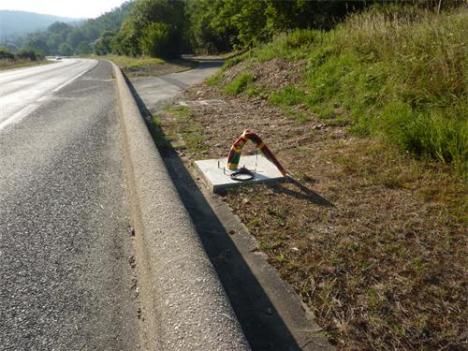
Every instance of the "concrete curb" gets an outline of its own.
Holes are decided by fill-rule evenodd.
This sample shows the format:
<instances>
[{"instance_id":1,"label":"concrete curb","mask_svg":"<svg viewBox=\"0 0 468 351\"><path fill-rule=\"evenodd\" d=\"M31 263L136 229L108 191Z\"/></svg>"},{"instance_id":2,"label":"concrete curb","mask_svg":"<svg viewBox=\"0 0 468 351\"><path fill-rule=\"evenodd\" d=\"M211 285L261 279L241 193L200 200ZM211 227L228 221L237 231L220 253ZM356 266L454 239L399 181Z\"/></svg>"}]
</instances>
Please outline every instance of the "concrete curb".
<instances>
[{"instance_id":1,"label":"concrete curb","mask_svg":"<svg viewBox=\"0 0 468 351\"><path fill-rule=\"evenodd\" d=\"M224 350L251 350L218 277L204 250L190 218L179 197L176 189L168 173L122 73L116 65L112 63L114 71L120 107L123 132L129 170L128 174L132 203L132 218L140 248L144 251L143 258L137 256L139 267L143 265L144 275L147 281L142 285L142 299L148 302L144 315L147 326L145 342L150 349L173 350Z\"/></svg>"}]
</instances>

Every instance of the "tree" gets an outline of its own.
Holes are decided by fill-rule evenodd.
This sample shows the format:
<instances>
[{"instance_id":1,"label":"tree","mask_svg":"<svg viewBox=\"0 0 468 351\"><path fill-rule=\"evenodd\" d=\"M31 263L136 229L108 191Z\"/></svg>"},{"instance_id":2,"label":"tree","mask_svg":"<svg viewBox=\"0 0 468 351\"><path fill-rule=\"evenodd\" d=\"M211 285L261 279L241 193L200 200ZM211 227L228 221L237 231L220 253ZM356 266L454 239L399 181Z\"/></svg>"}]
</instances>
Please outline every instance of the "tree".
<instances>
[{"instance_id":1,"label":"tree","mask_svg":"<svg viewBox=\"0 0 468 351\"><path fill-rule=\"evenodd\" d=\"M122 26L122 27L118 34L117 34L113 49L117 54L131 56L139 56L142 52L140 46L141 29L135 24L133 20L127 20Z\"/></svg>"},{"instance_id":2,"label":"tree","mask_svg":"<svg viewBox=\"0 0 468 351\"><path fill-rule=\"evenodd\" d=\"M205 51L209 53L216 52L224 52L232 50L233 46L238 43L237 39L238 31L231 21L231 14L224 10L225 5L223 0L188 0L186 9L188 21L188 37L194 49L200 51Z\"/></svg>"},{"instance_id":3,"label":"tree","mask_svg":"<svg viewBox=\"0 0 468 351\"><path fill-rule=\"evenodd\" d=\"M88 20L78 25L74 26L59 22L57 22L48 27L47 31L34 33L29 35L22 40L22 48L31 48L36 50L40 50L42 54L58 54L61 48L69 53L69 47L76 53L89 53L92 51L91 44L101 38L106 31L116 32L121 28L122 24L129 14L134 5L134 1L127 1L117 8L95 19ZM62 46L66 42L68 46Z\"/></svg>"},{"instance_id":4,"label":"tree","mask_svg":"<svg viewBox=\"0 0 468 351\"><path fill-rule=\"evenodd\" d=\"M0 47L0 60L13 60L15 58L14 56L8 49Z\"/></svg>"},{"instance_id":5,"label":"tree","mask_svg":"<svg viewBox=\"0 0 468 351\"><path fill-rule=\"evenodd\" d=\"M174 57L180 53L184 45L185 11L184 12L185 2L174 0L137 0L134 5L133 9L117 35L115 48L116 52L134 56L140 55L143 53L152 56Z\"/></svg>"},{"instance_id":6,"label":"tree","mask_svg":"<svg viewBox=\"0 0 468 351\"><path fill-rule=\"evenodd\" d=\"M149 25L144 29L141 40L140 42L143 54L154 57L170 57L178 53L177 52L172 44L172 35L171 30L169 25L160 22L156 22Z\"/></svg>"},{"instance_id":7,"label":"tree","mask_svg":"<svg viewBox=\"0 0 468 351\"><path fill-rule=\"evenodd\" d=\"M82 41L82 42L78 44L77 48L75 49L75 53L81 55L86 55L92 53L93 50L90 44L86 41Z\"/></svg>"},{"instance_id":8,"label":"tree","mask_svg":"<svg viewBox=\"0 0 468 351\"><path fill-rule=\"evenodd\" d=\"M25 49L21 50L15 55L19 58L22 59L27 59L31 61L35 61L39 59L42 59L41 55L36 52L33 50L23 50Z\"/></svg>"},{"instance_id":9,"label":"tree","mask_svg":"<svg viewBox=\"0 0 468 351\"><path fill-rule=\"evenodd\" d=\"M63 42L62 36L58 33L49 33L47 37L47 53L53 54L58 52L60 44Z\"/></svg>"},{"instance_id":10,"label":"tree","mask_svg":"<svg viewBox=\"0 0 468 351\"><path fill-rule=\"evenodd\" d=\"M58 53L63 56L69 56L73 55L73 51L74 52L71 46L67 43L61 43L58 50Z\"/></svg>"},{"instance_id":11,"label":"tree","mask_svg":"<svg viewBox=\"0 0 468 351\"><path fill-rule=\"evenodd\" d=\"M35 33L31 35L30 35L26 38L25 43L23 47L23 49L35 51L36 52L43 56L50 52L47 43L47 37L48 36L43 33Z\"/></svg>"},{"instance_id":12,"label":"tree","mask_svg":"<svg viewBox=\"0 0 468 351\"><path fill-rule=\"evenodd\" d=\"M72 31L68 32L67 36L66 41L70 46L76 50L81 42L85 40L85 37L83 31L79 28L74 28Z\"/></svg>"},{"instance_id":13,"label":"tree","mask_svg":"<svg viewBox=\"0 0 468 351\"><path fill-rule=\"evenodd\" d=\"M96 41L94 50L97 55L106 55L112 52L113 47L113 43L116 35L114 32L110 31L105 31L100 38Z\"/></svg>"}]
</instances>

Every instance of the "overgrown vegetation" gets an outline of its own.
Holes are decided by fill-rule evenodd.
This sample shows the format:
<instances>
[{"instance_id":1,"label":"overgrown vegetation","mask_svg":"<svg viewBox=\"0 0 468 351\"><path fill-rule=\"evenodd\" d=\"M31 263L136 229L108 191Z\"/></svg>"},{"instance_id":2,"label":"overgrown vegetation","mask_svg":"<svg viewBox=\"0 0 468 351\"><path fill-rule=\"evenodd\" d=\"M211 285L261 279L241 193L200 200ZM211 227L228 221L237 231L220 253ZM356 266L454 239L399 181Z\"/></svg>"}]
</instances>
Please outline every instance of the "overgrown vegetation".
<instances>
[{"instance_id":1,"label":"overgrown vegetation","mask_svg":"<svg viewBox=\"0 0 468 351\"><path fill-rule=\"evenodd\" d=\"M30 50L22 50L16 53L12 53L12 52L5 48L0 48L0 69L28 66L28 65L37 64L40 62L44 62L44 57L34 51Z\"/></svg>"},{"instance_id":2,"label":"overgrown vegetation","mask_svg":"<svg viewBox=\"0 0 468 351\"><path fill-rule=\"evenodd\" d=\"M61 55L65 56L74 55L84 55L93 53L102 54L110 53L111 43L115 34L120 28L125 18L127 18L133 5L133 1L127 1L119 7L95 19L90 19L78 24L69 24L61 22L57 22L48 27L47 31L32 33L23 38L22 43L23 48L30 49L45 55Z\"/></svg>"},{"instance_id":3,"label":"overgrown vegetation","mask_svg":"<svg viewBox=\"0 0 468 351\"><path fill-rule=\"evenodd\" d=\"M255 49L237 60L247 68L280 58L291 61L306 60L302 79L295 84L268 93L270 102L280 106L289 107L298 105L305 106L310 113L315 113L330 124L348 122L355 134L380 136L420 157L430 157L445 163L451 163L462 172L467 172L468 148L468 93L467 89L468 67L466 39L468 35L468 11L463 9L441 15L415 8L386 7L353 16L335 29L327 32L315 30L298 30L278 36L272 42ZM244 79L245 72L226 82L226 90L238 94L242 89L229 89ZM218 76L218 81L224 81Z\"/></svg>"},{"instance_id":4,"label":"overgrown vegetation","mask_svg":"<svg viewBox=\"0 0 468 351\"><path fill-rule=\"evenodd\" d=\"M255 1L249 0L136 0L130 1L96 19L89 20L77 25L70 25L63 23L55 23L45 32L30 34L25 41L25 47L38 50L45 54L57 55L88 54L92 52L99 55L116 54L130 56L154 56L172 58L184 53L192 52L201 53L213 53L228 52L234 49L246 49L270 40L276 34L300 28L330 29L351 14L381 2L381 0L319 1L290 0L286 1L268 0ZM435 11L445 10L458 4L462 4L464 0L412 0L413 5ZM391 0L386 3L395 3L402 7L409 3L402 0Z\"/></svg>"},{"instance_id":5,"label":"overgrown vegetation","mask_svg":"<svg viewBox=\"0 0 468 351\"><path fill-rule=\"evenodd\" d=\"M245 72L240 74L228 84L224 87L224 91L229 94L233 95L237 95L242 92L246 90L249 85L253 82L253 75L247 72Z\"/></svg>"},{"instance_id":6,"label":"overgrown vegetation","mask_svg":"<svg viewBox=\"0 0 468 351\"><path fill-rule=\"evenodd\" d=\"M245 127L257 131L287 169L312 191L308 194L291 185L241 187L223 197L258 240L259 246L284 279L290 283L314 312L316 319L340 350L464 350L467 343L466 330L467 311L466 278L468 263L466 227L466 185L450 166L433 160L419 160L379 139L355 137L339 126L325 124L316 116L309 114L309 120L299 123L285 115L278 107L259 97L250 98L243 93L236 96L228 95L212 86L196 86L182 100L225 101L206 105L189 104L190 108L175 106L158 115L159 140L169 140L191 170L190 161L226 156L231 140L235 140ZM186 130L197 130L198 143L188 143ZM264 62L261 67L269 66L263 73L268 75L276 72L270 62ZM257 76L257 83L263 80L258 67L251 67L252 74ZM253 144L246 144L245 153L254 151ZM160 145L163 155L166 145Z\"/></svg>"},{"instance_id":7,"label":"overgrown vegetation","mask_svg":"<svg viewBox=\"0 0 468 351\"><path fill-rule=\"evenodd\" d=\"M269 261L310 307L329 338L341 350L464 350L467 344L466 325L468 318L466 286L468 250L466 231L466 184L450 165L427 158L417 159L384 138L356 137L348 131L354 119L346 115L347 127L335 123L343 108L333 108L327 120L312 114L308 106L301 102L307 92L307 78L298 67L308 71L308 59L291 62L277 58L259 63L253 53L252 60L246 59L226 70L212 82L221 86L198 86L183 97L183 101L213 101L207 104L189 104L189 108L170 108L159 116L158 122L161 129L161 140L169 140L191 170L191 161L202 159L217 159L227 154L230 144L246 127L257 131L287 169L311 191L305 193L292 184L243 187L228 193L224 198L258 241L260 250L266 254ZM222 88L235 81L237 88L244 79L235 79L248 71L253 80L238 95L226 94ZM310 118L299 122L283 112L283 108L304 112ZM198 144L187 143L186 129L197 129ZM261 93L252 97L247 96L251 86L261 86ZM252 144L246 144L245 153L254 151Z\"/></svg>"},{"instance_id":8,"label":"overgrown vegetation","mask_svg":"<svg viewBox=\"0 0 468 351\"><path fill-rule=\"evenodd\" d=\"M131 71L145 67L156 65L162 65L165 61L159 58L147 57L144 56L135 58L136 57L131 57L115 55L107 55L102 57L103 59L107 59L115 63L126 72L131 72Z\"/></svg>"}]
</instances>

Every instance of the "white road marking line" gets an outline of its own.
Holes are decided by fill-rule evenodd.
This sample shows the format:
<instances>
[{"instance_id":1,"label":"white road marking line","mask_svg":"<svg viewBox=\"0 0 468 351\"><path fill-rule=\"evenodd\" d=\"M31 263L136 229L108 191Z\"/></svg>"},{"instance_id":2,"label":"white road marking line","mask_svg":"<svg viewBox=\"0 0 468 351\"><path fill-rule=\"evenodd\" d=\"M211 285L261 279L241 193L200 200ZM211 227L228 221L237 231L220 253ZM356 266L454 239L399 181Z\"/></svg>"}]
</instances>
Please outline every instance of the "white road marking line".
<instances>
[{"instance_id":1,"label":"white road marking line","mask_svg":"<svg viewBox=\"0 0 468 351\"><path fill-rule=\"evenodd\" d=\"M98 61L95 61L93 65L84 71L77 75L73 77L64 83L60 85L51 92L55 93L59 91L63 88L77 79L87 73L92 69L96 67L98 63Z\"/></svg>"},{"instance_id":2,"label":"white road marking line","mask_svg":"<svg viewBox=\"0 0 468 351\"><path fill-rule=\"evenodd\" d=\"M51 97L55 93L82 76L87 73L98 65L98 61L95 61L92 66L68 80L64 83L58 86L58 87L51 91L51 93L47 92L43 95L39 97L33 102L27 106L21 109L5 120L0 123L0 131L10 125L16 124L28 115L35 111L42 103Z\"/></svg>"},{"instance_id":3,"label":"white road marking line","mask_svg":"<svg viewBox=\"0 0 468 351\"><path fill-rule=\"evenodd\" d=\"M21 121L24 117L31 113L38 108L41 104L37 103L32 103L14 114L11 117L0 123L0 131L6 127L17 123Z\"/></svg>"}]
</instances>

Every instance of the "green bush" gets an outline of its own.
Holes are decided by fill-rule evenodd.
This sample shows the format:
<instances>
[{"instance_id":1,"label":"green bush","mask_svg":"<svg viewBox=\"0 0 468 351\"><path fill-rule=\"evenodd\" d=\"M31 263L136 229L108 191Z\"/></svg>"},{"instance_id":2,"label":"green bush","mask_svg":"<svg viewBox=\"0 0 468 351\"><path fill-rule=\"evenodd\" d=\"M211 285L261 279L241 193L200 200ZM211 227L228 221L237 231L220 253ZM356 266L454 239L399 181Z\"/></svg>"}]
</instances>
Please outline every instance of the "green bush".
<instances>
[{"instance_id":1,"label":"green bush","mask_svg":"<svg viewBox=\"0 0 468 351\"><path fill-rule=\"evenodd\" d=\"M4 48L0 48L0 59L9 60L13 60L15 57L9 50Z\"/></svg>"},{"instance_id":2,"label":"green bush","mask_svg":"<svg viewBox=\"0 0 468 351\"><path fill-rule=\"evenodd\" d=\"M169 25L162 23L152 23L144 29L140 44L142 49L143 54L148 56L155 57L167 57L173 54L171 39L171 33Z\"/></svg>"},{"instance_id":3,"label":"green bush","mask_svg":"<svg viewBox=\"0 0 468 351\"><path fill-rule=\"evenodd\" d=\"M43 57L42 55L34 50L29 49L23 49L16 54L17 58L22 59L28 59L26 60L34 61L42 59Z\"/></svg>"}]
</instances>

